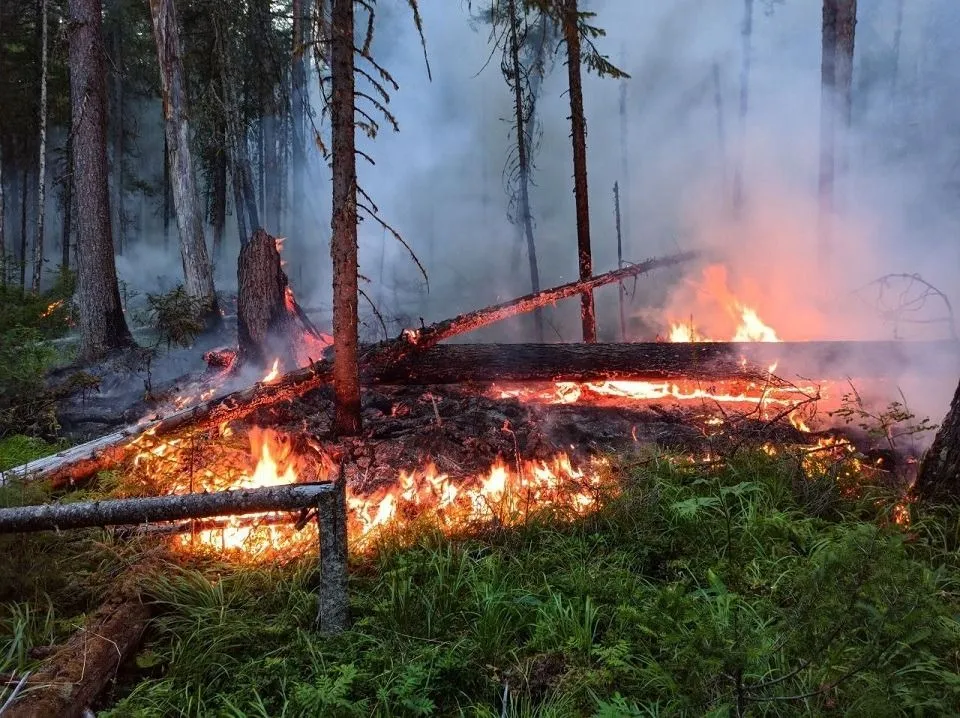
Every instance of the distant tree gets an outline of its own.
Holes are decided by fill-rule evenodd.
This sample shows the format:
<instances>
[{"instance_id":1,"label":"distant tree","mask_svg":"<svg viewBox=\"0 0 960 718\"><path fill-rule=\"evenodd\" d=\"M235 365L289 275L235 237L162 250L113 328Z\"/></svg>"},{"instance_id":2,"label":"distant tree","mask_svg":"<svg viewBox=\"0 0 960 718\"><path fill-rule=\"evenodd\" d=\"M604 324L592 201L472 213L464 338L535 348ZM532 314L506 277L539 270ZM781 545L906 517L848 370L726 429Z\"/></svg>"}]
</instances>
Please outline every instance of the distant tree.
<instances>
[{"instance_id":1,"label":"distant tree","mask_svg":"<svg viewBox=\"0 0 960 718\"><path fill-rule=\"evenodd\" d=\"M541 87L553 54L552 49L558 38L557 26L546 13L525 6L521 0L494 0L480 12L480 19L492 24L491 37L496 45L502 49L501 71L513 96L513 115L512 128L516 144L509 153L504 171L510 200L509 219L521 228L526 244L532 293L541 290L530 195L530 186L539 134L536 110ZM542 310L533 312L538 341L545 340Z\"/></svg>"},{"instance_id":2,"label":"distant tree","mask_svg":"<svg viewBox=\"0 0 960 718\"><path fill-rule=\"evenodd\" d=\"M852 84L855 29L857 9L857 0L823 0L822 23L820 160L819 187L819 242L818 251L819 261L826 262L829 256L832 233L833 216L836 209L836 181L838 170L842 172L846 166L846 147L852 115ZM843 123L843 134L838 137L836 122L838 114Z\"/></svg>"},{"instance_id":3,"label":"distant tree","mask_svg":"<svg viewBox=\"0 0 960 718\"><path fill-rule=\"evenodd\" d=\"M69 0L70 26L69 51L72 118L74 135L73 173L84 180L76 184L78 250L77 254L80 345L80 360L94 360L111 350L132 345L132 338L122 312L114 258L109 201L106 138L106 58L102 35L102 8L100 0Z\"/></svg>"},{"instance_id":4,"label":"distant tree","mask_svg":"<svg viewBox=\"0 0 960 718\"><path fill-rule=\"evenodd\" d=\"M605 36L605 31L588 23L596 13L580 11L577 0L526 0L527 6L549 14L560 27L566 49L573 157L579 273L581 279L589 278L593 273L588 192L586 140L586 123L583 102L581 70L583 66L603 77L626 78L627 74L615 66L595 48L592 40ZM581 307L582 337L584 342L595 342L597 337L595 312L593 294L591 290L582 294Z\"/></svg>"},{"instance_id":5,"label":"distant tree","mask_svg":"<svg viewBox=\"0 0 960 718\"><path fill-rule=\"evenodd\" d=\"M739 215L743 207L743 177L745 154L746 130L749 102L749 90L751 59L751 46L753 26L753 0L744 0L744 13L741 30L742 39L739 108L739 144L736 150L737 154L733 180L733 200L734 212Z\"/></svg>"},{"instance_id":6,"label":"distant tree","mask_svg":"<svg viewBox=\"0 0 960 718\"><path fill-rule=\"evenodd\" d=\"M186 87L183 69L179 27L173 0L149 0L160 71L167 150L170 170L171 189L180 238L180 247L187 294L202 303L204 325L211 329L220 325L221 318L214 286L212 266L204 238L204 216L196 185L191 154Z\"/></svg>"},{"instance_id":7,"label":"distant tree","mask_svg":"<svg viewBox=\"0 0 960 718\"><path fill-rule=\"evenodd\" d=\"M36 234L34 248L34 263L32 281L32 289L35 293L40 291L44 254L44 249L46 182L47 124L48 48L48 25L47 0L39 0L39 21L41 36L41 56L40 60L41 70L38 127L39 125L38 153Z\"/></svg>"}]
</instances>

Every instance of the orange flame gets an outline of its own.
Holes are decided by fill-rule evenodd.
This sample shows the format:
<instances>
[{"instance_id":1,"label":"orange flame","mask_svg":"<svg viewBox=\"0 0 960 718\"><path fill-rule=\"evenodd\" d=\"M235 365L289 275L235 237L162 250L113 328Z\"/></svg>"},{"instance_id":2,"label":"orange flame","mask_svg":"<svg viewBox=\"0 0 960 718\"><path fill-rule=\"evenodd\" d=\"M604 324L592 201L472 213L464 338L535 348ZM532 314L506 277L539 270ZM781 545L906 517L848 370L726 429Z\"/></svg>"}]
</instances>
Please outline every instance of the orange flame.
<instances>
[{"instance_id":1,"label":"orange flame","mask_svg":"<svg viewBox=\"0 0 960 718\"><path fill-rule=\"evenodd\" d=\"M279 358L276 358L273 363L272 367L269 371L263 378L260 382L267 384L271 383L277 379L279 375Z\"/></svg>"},{"instance_id":2,"label":"orange flame","mask_svg":"<svg viewBox=\"0 0 960 718\"><path fill-rule=\"evenodd\" d=\"M59 308L64 304L64 300L57 300L48 305L46 309L41 314L41 318L46 318L50 316Z\"/></svg>"}]
</instances>

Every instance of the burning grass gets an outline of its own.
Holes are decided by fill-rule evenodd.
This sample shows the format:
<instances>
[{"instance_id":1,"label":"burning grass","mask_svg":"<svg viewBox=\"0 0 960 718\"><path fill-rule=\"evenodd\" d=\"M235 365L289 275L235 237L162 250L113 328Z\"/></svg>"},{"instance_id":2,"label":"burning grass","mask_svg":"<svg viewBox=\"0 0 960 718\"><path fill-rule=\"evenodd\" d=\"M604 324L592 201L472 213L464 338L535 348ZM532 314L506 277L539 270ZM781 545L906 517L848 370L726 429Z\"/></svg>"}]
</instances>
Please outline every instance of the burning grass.
<instances>
[{"instance_id":1,"label":"burning grass","mask_svg":"<svg viewBox=\"0 0 960 718\"><path fill-rule=\"evenodd\" d=\"M833 472L807 473L797 454L746 451L719 465L645 450L611 459L608 479L618 487L592 512L577 515L547 504L510 527L488 522L453 533L429 515L378 533L367 552L353 555L351 575L353 628L341 637L319 639L309 628L315 613L314 562L310 557L279 564L229 564L212 555L174 556L144 572L141 589L161 610L131 674L123 675L106 716L197 715L632 715L761 712L778 716L836 711L864 715L900 713L952 714L959 703L960 603L956 511L935 514L911 505L909 530L895 522L901 494L862 474L854 492L839 490ZM7 671L28 667L32 648L56 635L62 589L47 617L43 595L5 608ZM86 567L135 563L147 544L129 545L89 532L62 581L78 586L98 577ZM16 540L28 575L39 570L38 543L47 559L63 550L40 536Z\"/></svg>"}]
</instances>

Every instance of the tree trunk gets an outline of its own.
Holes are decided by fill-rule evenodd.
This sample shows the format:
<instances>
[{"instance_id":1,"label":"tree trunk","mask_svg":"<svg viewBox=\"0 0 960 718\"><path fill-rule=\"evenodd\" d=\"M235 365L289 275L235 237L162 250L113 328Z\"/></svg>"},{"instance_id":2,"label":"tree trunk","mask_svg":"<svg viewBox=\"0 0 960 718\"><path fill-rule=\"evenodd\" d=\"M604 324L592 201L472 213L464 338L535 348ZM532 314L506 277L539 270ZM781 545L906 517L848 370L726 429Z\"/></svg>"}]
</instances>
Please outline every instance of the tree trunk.
<instances>
[{"instance_id":1,"label":"tree trunk","mask_svg":"<svg viewBox=\"0 0 960 718\"><path fill-rule=\"evenodd\" d=\"M163 247L165 252L169 250L170 240L170 218L172 213L171 208L172 201L171 196L170 154L168 141L165 133L164 137L163 194Z\"/></svg>"},{"instance_id":2,"label":"tree trunk","mask_svg":"<svg viewBox=\"0 0 960 718\"><path fill-rule=\"evenodd\" d=\"M518 16L516 0L509 0L510 38L510 58L513 70L513 81L519 179L519 209L526 239L531 286L531 291L535 293L540 290L539 272L529 195L529 179L530 173L528 147L530 128L524 116L522 82L524 75L520 60L520 42L518 25L523 19L523 15ZM533 312L537 341L544 342L544 325L541 308Z\"/></svg>"},{"instance_id":3,"label":"tree trunk","mask_svg":"<svg viewBox=\"0 0 960 718\"><path fill-rule=\"evenodd\" d=\"M821 90L819 197L818 259L823 267L829 261L834 205L835 163L835 136L834 121L836 109L836 64L838 3L842 0L823 0L822 27Z\"/></svg>"},{"instance_id":4,"label":"tree trunk","mask_svg":"<svg viewBox=\"0 0 960 718\"><path fill-rule=\"evenodd\" d=\"M47 0L39 0L39 10L41 29L41 72L39 114L38 122L39 130L37 193L37 217L32 284L32 291L40 292L44 255L46 179L47 94L48 54Z\"/></svg>"},{"instance_id":5,"label":"tree trunk","mask_svg":"<svg viewBox=\"0 0 960 718\"><path fill-rule=\"evenodd\" d=\"M222 260L226 219L227 189L227 148L225 144L217 148L214 162L212 188L212 202L211 221L213 233L213 242L212 251L214 264L217 265ZM226 143L225 132L221 130L217 134L218 139Z\"/></svg>"},{"instance_id":6,"label":"tree trunk","mask_svg":"<svg viewBox=\"0 0 960 718\"><path fill-rule=\"evenodd\" d=\"M196 187L189 144L190 138L185 80L181 58L182 52L174 0L150 0L151 15L158 54L164 110L165 126L172 183L172 192L180 238L181 254L187 293L203 302L205 326L210 329L220 326L221 320L214 285L212 268L204 238L203 213Z\"/></svg>"},{"instance_id":7,"label":"tree trunk","mask_svg":"<svg viewBox=\"0 0 960 718\"><path fill-rule=\"evenodd\" d=\"M73 189L74 185L73 166L74 129L71 116L67 121L67 134L65 154L65 165L62 200L62 209L63 219L61 241L61 271L64 272L70 269L70 253L71 249L74 211L74 196ZM69 82L69 69L68 71L68 84Z\"/></svg>"},{"instance_id":8,"label":"tree trunk","mask_svg":"<svg viewBox=\"0 0 960 718\"><path fill-rule=\"evenodd\" d=\"M331 20L332 64L332 88L331 109L333 181L331 254L333 266L333 330L335 353L333 372L335 399L334 431L343 435L357 435L361 430L359 370L358 365L358 269L357 190L354 113L355 109L354 82L354 0L332 0Z\"/></svg>"},{"instance_id":9,"label":"tree trunk","mask_svg":"<svg viewBox=\"0 0 960 718\"><path fill-rule=\"evenodd\" d=\"M753 20L753 0L744 0L744 15L742 29L742 59L740 77L739 117L739 139L733 179L733 203L735 216L741 216L744 201L743 190L743 177L746 149L746 127L749 104L749 89L751 62L751 51Z\"/></svg>"},{"instance_id":10,"label":"tree trunk","mask_svg":"<svg viewBox=\"0 0 960 718\"><path fill-rule=\"evenodd\" d=\"M111 17L111 30L109 36L111 66L109 93L110 119L109 125L112 135L112 163L111 167L112 181L112 199L111 203L113 228L115 233L115 247L118 255L122 255L125 250L123 192L123 136L124 132L123 93L123 78L122 37L124 29L120 2L113 0L108 12Z\"/></svg>"},{"instance_id":11,"label":"tree trunk","mask_svg":"<svg viewBox=\"0 0 960 718\"><path fill-rule=\"evenodd\" d=\"M21 197L20 232L19 261L19 281L22 292L26 290L27 242L28 211L29 203L29 176L28 171L25 167L21 174Z\"/></svg>"},{"instance_id":12,"label":"tree trunk","mask_svg":"<svg viewBox=\"0 0 960 718\"><path fill-rule=\"evenodd\" d=\"M592 277L592 260L587 176L586 131L581 79L581 54L578 7L578 0L564 0L564 11L563 28L567 51L568 79L571 116L571 131L573 151L574 183L578 245L579 274L581 281ZM597 338L594 298L592 292L585 292L582 297L581 307L583 342L596 342Z\"/></svg>"},{"instance_id":13,"label":"tree trunk","mask_svg":"<svg viewBox=\"0 0 960 718\"><path fill-rule=\"evenodd\" d=\"M73 158L73 175L84 179L77 185L78 293L81 360L92 360L113 349L131 345L133 341L122 312L114 260L107 180L105 58L102 36L102 9L100 0L69 0L71 34L69 48L72 123L75 135Z\"/></svg>"},{"instance_id":14,"label":"tree trunk","mask_svg":"<svg viewBox=\"0 0 960 718\"><path fill-rule=\"evenodd\" d=\"M913 491L923 500L955 504L960 502L960 386L958 386L948 411L936 435L932 445L923 458Z\"/></svg>"},{"instance_id":15,"label":"tree trunk","mask_svg":"<svg viewBox=\"0 0 960 718\"><path fill-rule=\"evenodd\" d=\"M837 97L836 102L842 126L840 130L836 149L837 153L836 174L842 180L848 170L851 135L853 75L857 5L857 0L840 0L837 13L835 79Z\"/></svg>"},{"instance_id":16,"label":"tree trunk","mask_svg":"<svg viewBox=\"0 0 960 718\"><path fill-rule=\"evenodd\" d=\"M261 229L256 229L250 241L241 249L238 265L238 296L237 313L239 350L238 359L242 367L249 364L265 369L273 358L281 359L283 367L290 369L293 364L298 336L295 332L296 314L288 310L286 301L288 280L281 267L281 261L276 238Z\"/></svg>"},{"instance_id":17,"label":"tree trunk","mask_svg":"<svg viewBox=\"0 0 960 718\"><path fill-rule=\"evenodd\" d=\"M5 288L7 283L7 255L6 244L5 221L5 204L3 152L2 141L2 137L0 137L0 287Z\"/></svg>"},{"instance_id":18,"label":"tree trunk","mask_svg":"<svg viewBox=\"0 0 960 718\"><path fill-rule=\"evenodd\" d=\"M311 15L311 0L293 0L293 44L291 78L292 172L291 235L304 242L305 229L304 214L307 203L306 199L308 130L307 118L308 114L307 85L305 52L307 52L306 44L312 22Z\"/></svg>"}]
</instances>

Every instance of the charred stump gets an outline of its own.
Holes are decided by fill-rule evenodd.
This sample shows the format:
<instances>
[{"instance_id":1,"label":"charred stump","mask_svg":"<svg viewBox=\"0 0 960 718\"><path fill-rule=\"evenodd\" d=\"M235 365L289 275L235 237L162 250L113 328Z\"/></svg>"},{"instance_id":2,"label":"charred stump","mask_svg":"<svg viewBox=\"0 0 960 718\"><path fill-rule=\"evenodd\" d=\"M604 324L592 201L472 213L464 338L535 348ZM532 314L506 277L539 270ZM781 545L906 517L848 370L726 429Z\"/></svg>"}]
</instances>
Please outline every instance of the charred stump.
<instances>
[{"instance_id":1,"label":"charred stump","mask_svg":"<svg viewBox=\"0 0 960 718\"><path fill-rule=\"evenodd\" d=\"M923 459L915 484L915 492L921 499L939 501L953 504L960 503L960 386L958 386L948 412L941 425L930 448Z\"/></svg>"},{"instance_id":2,"label":"charred stump","mask_svg":"<svg viewBox=\"0 0 960 718\"><path fill-rule=\"evenodd\" d=\"M277 239L261 229L257 229L248 243L241 249L238 265L238 315L239 366L253 365L264 369L277 356L289 366L294 355L297 332L297 316L288 306L288 280L282 268Z\"/></svg>"}]
</instances>

